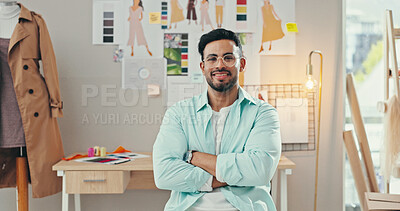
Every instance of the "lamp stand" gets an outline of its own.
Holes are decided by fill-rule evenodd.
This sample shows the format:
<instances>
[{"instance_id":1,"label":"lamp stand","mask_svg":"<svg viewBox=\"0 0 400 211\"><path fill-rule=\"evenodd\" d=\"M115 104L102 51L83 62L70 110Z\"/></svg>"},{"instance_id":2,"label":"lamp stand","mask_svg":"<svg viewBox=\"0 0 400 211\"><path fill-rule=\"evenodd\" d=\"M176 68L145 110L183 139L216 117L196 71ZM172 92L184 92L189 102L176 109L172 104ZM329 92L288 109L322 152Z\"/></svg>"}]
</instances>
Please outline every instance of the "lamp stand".
<instances>
[{"instance_id":1,"label":"lamp stand","mask_svg":"<svg viewBox=\"0 0 400 211\"><path fill-rule=\"evenodd\" d=\"M323 60L323 56L321 51L315 50L310 52L309 57L309 63L307 66L307 72L311 72L312 75L311 56L312 58L313 53L316 53L320 55L321 62L320 64L320 68L319 81L318 86L319 84L319 89L318 96L319 94L318 101L318 113L317 130L317 134L316 153L316 161L315 180L315 184L314 203L314 211L318 210L317 209L318 181L318 173L319 167L318 169L319 163L319 153L320 133L320 128L321 110L321 106L322 86L322 74Z\"/></svg>"}]
</instances>

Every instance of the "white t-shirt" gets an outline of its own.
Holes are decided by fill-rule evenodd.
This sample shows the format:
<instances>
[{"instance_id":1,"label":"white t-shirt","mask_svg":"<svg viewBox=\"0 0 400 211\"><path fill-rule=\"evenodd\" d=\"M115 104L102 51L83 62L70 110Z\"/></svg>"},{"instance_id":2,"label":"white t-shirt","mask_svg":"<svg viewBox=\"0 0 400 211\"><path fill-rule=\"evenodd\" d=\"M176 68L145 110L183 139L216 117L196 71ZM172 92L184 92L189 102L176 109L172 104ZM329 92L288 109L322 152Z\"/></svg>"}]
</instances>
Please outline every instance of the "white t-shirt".
<instances>
[{"instance_id":1,"label":"white t-shirt","mask_svg":"<svg viewBox=\"0 0 400 211\"><path fill-rule=\"evenodd\" d=\"M210 176L209 180L198 190L203 191L209 191L200 198L197 201L189 210L192 211L239 211L228 202L223 194L219 188L213 189L212 186L212 182L213 176ZM227 117L232 106L227 107L221 108L219 112L213 111L212 118L211 117L212 122L216 151L216 155L220 154L220 149L223 131ZM223 182L222 178L219 177L218 169L216 169L216 175L217 180Z\"/></svg>"}]
</instances>

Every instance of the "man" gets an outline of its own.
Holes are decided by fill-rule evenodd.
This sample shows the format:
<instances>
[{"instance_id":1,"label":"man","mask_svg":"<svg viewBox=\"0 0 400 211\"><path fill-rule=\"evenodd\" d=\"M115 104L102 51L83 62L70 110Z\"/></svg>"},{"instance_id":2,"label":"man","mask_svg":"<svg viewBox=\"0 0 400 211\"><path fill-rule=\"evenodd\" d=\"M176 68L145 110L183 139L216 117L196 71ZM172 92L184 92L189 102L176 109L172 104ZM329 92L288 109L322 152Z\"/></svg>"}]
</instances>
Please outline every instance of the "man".
<instances>
[{"instance_id":1,"label":"man","mask_svg":"<svg viewBox=\"0 0 400 211\"><path fill-rule=\"evenodd\" d=\"M202 60L200 67L208 84L208 88L203 94L177 103L167 110L153 149L154 176L157 187L163 189L172 190L170 198L166 205L164 210L188 210L193 211L208 210L228 211L239 210L276 210L270 195L270 181L277 167L281 152L281 146L279 120L276 110L269 104L254 98L238 86L238 74L245 69L246 61L243 57L240 41L233 32L223 29L216 29L202 36L199 43L198 48Z\"/></svg>"}]
</instances>

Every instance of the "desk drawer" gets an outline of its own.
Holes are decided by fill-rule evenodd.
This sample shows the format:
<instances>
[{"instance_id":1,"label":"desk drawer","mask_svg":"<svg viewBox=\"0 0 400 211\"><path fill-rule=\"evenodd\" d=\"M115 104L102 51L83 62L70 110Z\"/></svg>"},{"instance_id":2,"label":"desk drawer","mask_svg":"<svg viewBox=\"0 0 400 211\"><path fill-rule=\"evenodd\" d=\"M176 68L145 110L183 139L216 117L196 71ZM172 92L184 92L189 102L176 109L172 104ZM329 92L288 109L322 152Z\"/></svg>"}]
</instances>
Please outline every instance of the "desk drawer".
<instances>
[{"instance_id":1,"label":"desk drawer","mask_svg":"<svg viewBox=\"0 0 400 211\"><path fill-rule=\"evenodd\" d=\"M116 193L123 193L126 188L130 178L130 171L65 171L66 187L66 192L69 194L93 194Z\"/></svg>"}]
</instances>

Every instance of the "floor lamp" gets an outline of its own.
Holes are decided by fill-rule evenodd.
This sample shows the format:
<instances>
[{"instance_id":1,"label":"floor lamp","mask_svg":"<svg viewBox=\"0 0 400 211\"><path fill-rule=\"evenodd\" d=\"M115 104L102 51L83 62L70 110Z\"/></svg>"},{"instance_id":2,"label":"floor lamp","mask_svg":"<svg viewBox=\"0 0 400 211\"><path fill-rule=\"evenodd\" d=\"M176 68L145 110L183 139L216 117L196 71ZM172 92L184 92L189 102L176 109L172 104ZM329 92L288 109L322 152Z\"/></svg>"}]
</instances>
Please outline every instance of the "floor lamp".
<instances>
[{"instance_id":1,"label":"floor lamp","mask_svg":"<svg viewBox=\"0 0 400 211\"><path fill-rule=\"evenodd\" d=\"M318 173L319 153L320 131L321 106L322 83L322 72L323 56L321 51L317 50L310 51L308 63L306 67L306 71L307 79L305 86L307 91L313 91L317 84L319 85L318 100L318 115L317 128L316 159L315 182L314 206L314 211L316 211L317 207L317 197L318 177ZM321 59L320 66L319 83L317 83L317 81L313 79L312 74L313 76L311 60L312 56L314 53L319 54Z\"/></svg>"}]
</instances>

